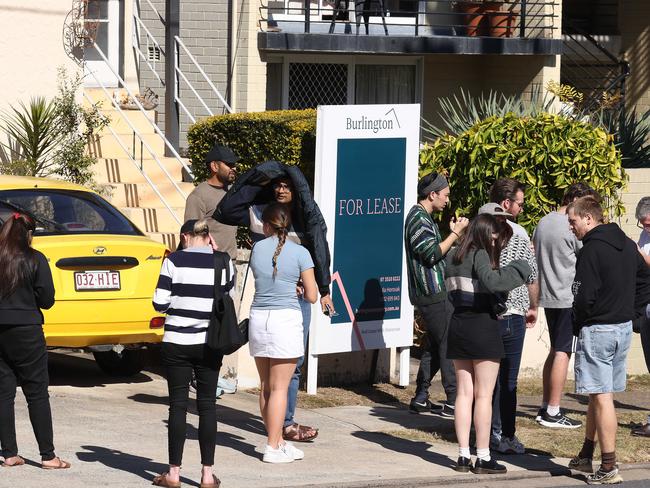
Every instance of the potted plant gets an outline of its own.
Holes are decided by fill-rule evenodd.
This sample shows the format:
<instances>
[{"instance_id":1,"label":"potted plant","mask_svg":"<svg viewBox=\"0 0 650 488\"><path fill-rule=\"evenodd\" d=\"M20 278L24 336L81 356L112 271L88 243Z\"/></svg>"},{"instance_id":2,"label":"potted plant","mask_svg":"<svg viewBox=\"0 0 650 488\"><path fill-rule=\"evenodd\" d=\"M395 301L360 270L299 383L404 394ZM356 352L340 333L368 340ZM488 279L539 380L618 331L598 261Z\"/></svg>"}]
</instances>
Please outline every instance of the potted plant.
<instances>
[{"instance_id":1,"label":"potted plant","mask_svg":"<svg viewBox=\"0 0 650 488\"><path fill-rule=\"evenodd\" d=\"M458 0L454 5L455 10L463 14L466 28L465 35L471 37L483 36L486 32L484 14L484 2L481 0Z\"/></svg>"},{"instance_id":2,"label":"potted plant","mask_svg":"<svg viewBox=\"0 0 650 488\"><path fill-rule=\"evenodd\" d=\"M485 3L486 12L488 27L488 32L490 37L512 37L516 20L518 14L513 10L514 4L505 10L503 6L506 2L491 1Z\"/></svg>"}]
</instances>

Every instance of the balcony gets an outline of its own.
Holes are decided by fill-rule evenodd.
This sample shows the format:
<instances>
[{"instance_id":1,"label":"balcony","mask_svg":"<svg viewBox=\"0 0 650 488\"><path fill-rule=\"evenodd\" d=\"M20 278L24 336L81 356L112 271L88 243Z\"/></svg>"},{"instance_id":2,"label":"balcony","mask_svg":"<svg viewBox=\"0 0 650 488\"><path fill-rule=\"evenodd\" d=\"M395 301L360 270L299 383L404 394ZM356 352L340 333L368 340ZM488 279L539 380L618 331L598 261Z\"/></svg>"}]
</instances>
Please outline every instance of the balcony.
<instances>
[{"instance_id":1,"label":"balcony","mask_svg":"<svg viewBox=\"0 0 650 488\"><path fill-rule=\"evenodd\" d=\"M258 46L261 54L290 53L360 54L493 54L516 55L553 55L562 53L562 42L560 36L560 0L465 1L457 0L347 0L270 0L260 10L260 31L258 35Z\"/></svg>"}]
</instances>

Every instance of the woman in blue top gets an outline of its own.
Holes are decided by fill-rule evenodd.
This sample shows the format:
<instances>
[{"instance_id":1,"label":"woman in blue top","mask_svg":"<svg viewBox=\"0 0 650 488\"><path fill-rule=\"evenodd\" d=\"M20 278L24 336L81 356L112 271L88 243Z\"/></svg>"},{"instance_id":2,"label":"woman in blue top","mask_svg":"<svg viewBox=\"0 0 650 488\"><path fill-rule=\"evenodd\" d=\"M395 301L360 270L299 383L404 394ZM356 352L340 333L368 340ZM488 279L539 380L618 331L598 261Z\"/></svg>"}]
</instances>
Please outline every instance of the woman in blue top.
<instances>
[{"instance_id":1,"label":"woman in blue top","mask_svg":"<svg viewBox=\"0 0 650 488\"><path fill-rule=\"evenodd\" d=\"M263 231L266 238L255 245L252 252L250 265L255 279L255 294L250 313L249 334L250 353L255 359L261 383L260 396L260 407L268 437L263 460L270 463L287 463L304 457L304 453L281 438L286 408L288 387L299 357L304 355L302 311L298 300L298 293L302 293L303 299L313 304L318 299L318 290L314 275L314 264L308 250L286 238L291 225L289 209L286 205L275 203L268 206L262 214Z\"/></svg>"}]
</instances>

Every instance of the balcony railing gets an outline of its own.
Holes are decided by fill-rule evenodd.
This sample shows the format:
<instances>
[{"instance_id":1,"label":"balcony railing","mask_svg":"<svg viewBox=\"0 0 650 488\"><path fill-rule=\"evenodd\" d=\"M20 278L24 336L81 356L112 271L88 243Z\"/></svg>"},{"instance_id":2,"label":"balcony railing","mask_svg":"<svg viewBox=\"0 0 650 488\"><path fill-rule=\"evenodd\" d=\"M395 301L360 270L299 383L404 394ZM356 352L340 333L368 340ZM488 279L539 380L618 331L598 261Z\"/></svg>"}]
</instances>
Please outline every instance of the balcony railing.
<instances>
[{"instance_id":1,"label":"balcony railing","mask_svg":"<svg viewBox=\"0 0 650 488\"><path fill-rule=\"evenodd\" d=\"M270 0L260 8L260 29L264 32L302 33L383 36L440 36L516 38L531 39L537 38L550 39L559 36L558 7L561 0L476 1L446 0Z\"/></svg>"}]
</instances>

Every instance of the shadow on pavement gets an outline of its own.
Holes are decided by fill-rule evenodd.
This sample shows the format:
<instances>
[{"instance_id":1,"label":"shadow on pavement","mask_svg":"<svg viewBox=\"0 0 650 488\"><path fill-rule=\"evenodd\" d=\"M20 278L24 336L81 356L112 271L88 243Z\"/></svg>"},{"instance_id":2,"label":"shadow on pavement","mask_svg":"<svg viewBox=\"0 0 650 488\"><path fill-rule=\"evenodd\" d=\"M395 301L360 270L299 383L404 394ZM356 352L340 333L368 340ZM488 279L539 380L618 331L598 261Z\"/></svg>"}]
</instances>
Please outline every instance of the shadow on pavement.
<instances>
[{"instance_id":1,"label":"shadow on pavement","mask_svg":"<svg viewBox=\"0 0 650 488\"><path fill-rule=\"evenodd\" d=\"M126 453L121 451L99 446L85 445L80 447L86 451L77 452L77 456L81 462L100 463L112 469L123 471L139 476L150 483L154 476L168 470L168 465L152 461L151 459ZM181 483L193 486L199 486L199 483L181 476Z\"/></svg>"},{"instance_id":2,"label":"shadow on pavement","mask_svg":"<svg viewBox=\"0 0 650 488\"><path fill-rule=\"evenodd\" d=\"M643 406L633 405L628 403L624 403L618 400L614 399L614 404L615 408L628 410L635 411L646 411L648 406ZM588 405L589 398L588 395L584 395L568 393L567 396L571 397L582 405Z\"/></svg>"},{"instance_id":3,"label":"shadow on pavement","mask_svg":"<svg viewBox=\"0 0 650 488\"><path fill-rule=\"evenodd\" d=\"M408 454L419 457L423 460L444 467L452 468L454 461L448 457L431 451L432 445L428 442L408 440L385 433L379 432L358 431L351 434L351 435L365 441L375 443L387 449L403 454Z\"/></svg>"},{"instance_id":4,"label":"shadow on pavement","mask_svg":"<svg viewBox=\"0 0 650 488\"><path fill-rule=\"evenodd\" d=\"M106 374L100 370L91 355L87 354L77 354L49 351L48 356L48 367L51 386L70 386L84 388L100 387L105 385L123 383L123 384L144 383L154 381L149 377L142 373L129 377L114 377Z\"/></svg>"}]
</instances>

